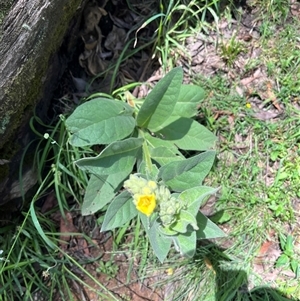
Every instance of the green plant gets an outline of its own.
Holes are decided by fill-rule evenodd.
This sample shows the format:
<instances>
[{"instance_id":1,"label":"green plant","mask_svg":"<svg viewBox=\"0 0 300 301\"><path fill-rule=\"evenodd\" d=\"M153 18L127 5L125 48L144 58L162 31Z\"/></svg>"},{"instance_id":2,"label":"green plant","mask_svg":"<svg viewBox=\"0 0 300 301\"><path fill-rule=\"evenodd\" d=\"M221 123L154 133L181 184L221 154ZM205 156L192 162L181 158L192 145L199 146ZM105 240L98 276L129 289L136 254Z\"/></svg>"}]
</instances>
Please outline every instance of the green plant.
<instances>
[{"instance_id":1,"label":"green plant","mask_svg":"<svg viewBox=\"0 0 300 301\"><path fill-rule=\"evenodd\" d=\"M211 26L207 21L208 15L214 19L217 24L218 20L218 17L220 2L219 0L207 1L196 1L198 0L186 1L181 0L173 1L160 0L157 13L146 20L136 32L136 37L137 39L139 30L145 27L152 22L157 21L157 29L154 34L153 45L153 56L156 56L159 60L164 70L169 66L173 66L178 58L184 53L186 53L184 45L187 38L193 36L193 33L197 33L201 30L208 32L208 30Z\"/></svg>"},{"instance_id":2,"label":"green plant","mask_svg":"<svg viewBox=\"0 0 300 301\"><path fill-rule=\"evenodd\" d=\"M234 34L227 43L227 41L225 41L221 42L220 47L221 56L224 61L231 67L232 67L239 54L244 51L244 46L241 42L237 40L236 34Z\"/></svg>"},{"instance_id":3,"label":"green plant","mask_svg":"<svg viewBox=\"0 0 300 301\"><path fill-rule=\"evenodd\" d=\"M279 235L280 245L282 252L283 252L279 257L276 262L276 267L286 267L288 266L295 274L295 275L297 279L300 275L300 267L299 258L297 258L297 255L294 250L294 239L292 235L288 235L286 236L280 233Z\"/></svg>"},{"instance_id":4,"label":"green plant","mask_svg":"<svg viewBox=\"0 0 300 301\"><path fill-rule=\"evenodd\" d=\"M88 181L86 174L74 165L73 161L89 153L93 154L92 150L85 148L80 149L71 147L67 142L69 137L64 125L64 117L60 116L55 125L46 125L35 115L30 122L31 129L37 136L37 145L34 155L34 163L38 177L38 188L29 205L24 195L24 205L21 212L6 225L1 226L0 233L0 248L2 252L0 256L0 300L6 301L15 300L32 300L45 297L51 300L57 299L62 300L78 300L70 290L73 290L72 283L78 288L85 287L95 291L71 270L75 267L86 279L90 279L99 289L96 293L103 300L118 300L87 271L83 266L91 261L87 259L74 260L70 254L60 248L61 244L59 238L66 233L58 233L57 222L53 221L52 215L54 211L60 211L61 219L65 219L65 211L71 211L68 200L72 199L74 206L81 203L82 193L85 189ZM48 195L50 191L54 191L58 204L43 214L36 203ZM28 150L32 145L33 141L27 147L22 158L21 169ZM92 245L91 239L85 236L86 240Z\"/></svg>"},{"instance_id":5,"label":"green plant","mask_svg":"<svg viewBox=\"0 0 300 301\"><path fill-rule=\"evenodd\" d=\"M89 285L84 283L72 270L74 266L86 277L90 278L97 285L109 294L109 298L102 292L96 292L103 300L118 300L86 270L82 266L90 261L83 259L78 261L59 248L59 234L56 234L55 223L40 213L35 214L33 204L28 211L22 213L23 222L17 227L13 224L7 225L1 228L0 232L2 235L0 238L1 247L0 270L0 300L6 301L15 300L45 300L42 298L47 298L50 300L78 300L71 291L72 289L72 281L77 283L77 287L85 286L89 288Z\"/></svg>"},{"instance_id":6,"label":"green plant","mask_svg":"<svg viewBox=\"0 0 300 301\"><path fill-rule=\"evenodd\" d=\"M109 280L117 275L119 267L113 262L113 257L111 260L104 262L106 261L101 260L99 261L99 265L96 270L99 273L104 273L107 277L108 281Z\"/></svg>"},{"instance_id":7,"label":"green plant","mask_svg":"<svg viewBox=\"0 0 300 301\"><path fill-rule=\"evenodd\" d=\"M293 209L291 203L291 196L289 192L286 188L284 188L282 183L281 187L280 185L272 187L268 190L268 202L267 200L268 207L273 213L275 217L279 217L281 220L286 221L291 221L295 219Z\"/></svg>"},{"instance_id":8,"label":"green plant","mask_svg":"<svg viewBox=\"0 0 300 301\"><path fill-rule=\"evenodd\" d=\"M121 227L133 218L140 218L155 254L163 262L173 243L178 251L191 258L195 252L197 239L219 237L225 234L198 210L209 195L216 193L217 189L201 185L211 168L215 157L215 152L209 149L214 146L216 138L212 133L193 119L197 112L197 106L204 96L204 92L201 87L190 85L182 85L183 73L182 68L173 68L154 88L139 106L140 101L130 98L125 102L109 98L96 98L82 104L68 117L65 124L70 133L70 144L77 148L95 145L105 145L97 156L79 159L75 163L81 170L92 173L88 184L82 209L82 215L91 214L101 209L107 209L101 230L106 231ZM186 159L180 150L202 152ZM123 185L125 190L119 191Z\"/></svg>"}]
</instances>

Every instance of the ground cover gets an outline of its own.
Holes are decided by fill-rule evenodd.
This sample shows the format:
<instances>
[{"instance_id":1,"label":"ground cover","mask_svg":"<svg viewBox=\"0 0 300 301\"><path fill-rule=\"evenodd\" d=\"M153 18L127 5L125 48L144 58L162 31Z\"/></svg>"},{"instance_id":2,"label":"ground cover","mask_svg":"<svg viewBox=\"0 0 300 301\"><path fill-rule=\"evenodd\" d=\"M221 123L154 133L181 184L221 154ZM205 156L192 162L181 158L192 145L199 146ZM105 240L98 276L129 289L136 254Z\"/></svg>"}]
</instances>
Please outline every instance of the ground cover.
<instances>
[{"instance_id":1,"label":"ground cover","mask_svg":"<svg viewBox=\"0 0 300 301\"><path fill-rule=\"evenodd\" d=\"M222 239L200 242L194 259L184 259L172 252L164 264L158 262L151 251L147 239L140 237L141 225L133 223L112 233L99 233L103 215L81 216L82 196L87 184L87 175L78 171L72 162L84 154L95 151L88 148L76 152L68 144L68 136L63 125L63 117L51 126L44 124L45 132L49 134L48 140L44 140L44 133L40 133L41 145L37 152L38 169L41 176L41 185L33 200L41 203L35 210L33 205L15 222L3 227L3 233L8 233L14 240L2 240L3 257L1 269L3 300L11 300L16 292L25 300L36 298L35 290L53 300L168 300L285 300L283 296L292 300L300 300L300 289L298 281L300 259L298 226L299 222L299 83L300 65L299 56L300 10L297 2L247 2L242 6L226 5L220 8L220 17L217 17L216 3L211 3L196 16L192 12L198 9L198 2L183 1L171 4L161 3L168 12L172 12L175 19L161 19L154 13L152 20L159 19L162 23L146 22L147 26L154 23L160 31L154 49L161 67L143 79L148 85L140 86L129 83L132 93L137 96L144 96L148 93L149 85L158 81L166 71L175 66L182 66L185 73L185 82L197 84L206 90L207 96L200 106L197 119L218 136L217 151L218 156L212 171L206 179L206 184L213 187L222 187L216 195L210 198L201 211L221 227L228 236ZM118 78L116 87L112 86L113 73L94 81L95 89L105 82L103 94L127 84L128 70L123 66L123 75ZM66 112L67 105L73 106L85 89L78 91L79 79L76 74L77 90L60 99ZM52 251L53 243L60 248L58 252ZM183 9L186 13L185 20L179 17ZM145 75L142 65L138 76ZM45 177L45 171L50 165L50 170ZM89 81L81 78L84 85Z\"/></svg>"}]
</instances>

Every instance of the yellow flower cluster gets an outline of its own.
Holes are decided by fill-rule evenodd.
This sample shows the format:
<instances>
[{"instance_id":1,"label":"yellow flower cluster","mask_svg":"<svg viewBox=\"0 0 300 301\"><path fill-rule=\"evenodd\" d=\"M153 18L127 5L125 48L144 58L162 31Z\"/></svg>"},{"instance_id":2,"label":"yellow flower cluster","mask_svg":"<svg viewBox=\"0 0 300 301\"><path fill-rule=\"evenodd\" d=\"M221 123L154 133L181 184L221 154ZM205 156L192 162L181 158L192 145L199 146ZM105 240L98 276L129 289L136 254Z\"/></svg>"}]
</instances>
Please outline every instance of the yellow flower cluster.
<instances>
[{"instance_id":1,"label":"yellow flower cluster","mask_svg":"<svg viewBox=\"0 0 300 301\"><path fill-rule=\"evenodd\" d=\"M157 201L155 192L157 188L157 184L153 181L149 181L141 177L134 175L130 175L130 178L124 182L124 186L133 196L134 203L137 209L145 215L150 216L154 211L157 205Z\"/></svg>"},{"instance_id":2,"label":"yellow flower cluster","mask_svg":"<svg viewBox=\"0 0 300 301\"><path fill-rule=\"evenodd\" d=\"M180 200L171 195L171 193L169 189L163 185L157 185L156 181L148 180L137 174L131 175L128 180L124 182L124 188L130 192L133 197L133 201L137 209L145 215L149 216L156 210L157 210L161 221L164 226L168 226L175 222L176 222L179 213L183 207Z\"/></svg>"}]
</instances>

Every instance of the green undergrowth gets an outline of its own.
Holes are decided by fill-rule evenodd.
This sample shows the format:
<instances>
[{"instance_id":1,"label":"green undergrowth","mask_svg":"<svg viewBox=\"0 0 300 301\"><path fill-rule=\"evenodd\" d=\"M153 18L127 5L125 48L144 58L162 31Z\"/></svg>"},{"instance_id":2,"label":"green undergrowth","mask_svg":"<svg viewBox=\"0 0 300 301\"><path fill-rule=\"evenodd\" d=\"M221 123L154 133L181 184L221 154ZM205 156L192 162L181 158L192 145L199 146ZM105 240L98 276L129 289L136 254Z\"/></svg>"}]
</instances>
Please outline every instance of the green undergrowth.
<instances>
[{"instance_id":1,"label":"green undergrowth","mask_svg":"<svg viewBox=\"0 0 300 301\"><path fill-rule=\"evenodd\" d=\"M0 269L1 281L4 285L0 289L0 300L57 300L78 300L78 288L87 287L92 291L96 291L81 279L89 279L104 291L95 293L104 300L118 300L99 283L83 266L96 260L97 258L79 257L64 248L63 236L75 235L72 233L59 233L59 222L55 221L52 215L58 211L61 220L66 220L66 212L73 212L78 207L83 190L86 186L87 176L74 169L73 159L81 155L81 151L68 147L67 141L68 137L63 125L63 117L59 118L54 126L46 125L37 117L33 117L30 123L31 129L36 133L38 142L34 160L39 176L38 180L39 186L29 206L23 208L19 219L1 228L1 253ZM49 197L53 192L57 203L43 213L42 207L45 202L51 202ZM85 233L80 234L91 247L95 244ZM36 128L42 128L45 134L40 133Z\"/></svg>"},{"instance_id":2,"label":"green undergrowth","mask_svg":"<svg viewBox=\"0 0 300 301\"><path fill-rule=\"evenodd\" d=\"M67 211L77 216L83 200L83 196L87 186L88 176L74 165L74 161L93 154L100 149L70 147L68 142L69 136L65 129L64 122L68 114L57 116L50 124L46 124L37 117L33 117L30 125L38 140L31 142L37 144L34 160L38 176L38 185L36 193L31 201L25 200L30 206L23 208L20 218L16 223L3 227L2 231L0 271L1 282L6 284L0 288L0 300L33 300L37 298L41 300L78 300L76 287L87 287L98 295L99 300L119 300L111 293L92 275L85 269L85 265L93 261L99 272L106 274L108 278L113 278L118 271L114 258L104 263L98 258L78 258L70 251L63 248L63 238L71 233L60 233L59 223L66 220ZM156 7L150 16L146 16L144 24L136 29L135 40L140 38L139 31L153 23L157 25L157 30L146 46L152 44L153 56L159 59L165 71L174 66L174 61L169 59L169 53L173 53L176 58L183 49L184 40L193 33L192 28L196 31L200 28L210 27L205 19L208 12L217 19L218 1L207 2L187 1L160 1L151 7ZM159 266L149 247L149 241L141 237L142 231L137 224L129 223L117 231L113 231L113 247L112 254L124 248L129 256L128 265L127 283L131 282L130 273L135 267L136 256L140 261L138 273L141 279L149 278L148 271L149 260ZM127 44L115 65L110 67L113 72L111 84L111 91L118 71L118 67L129 57L143 48L129 50L129 44ZM57 202L44 213L42 204L50 201L52 194ZM124 88L120 86L119 93L132 89L141 83L132 83ZM86 235L81 233L90 247L95 243ZM104 221L100 211L97 216L99 225ZM95 290L86 283L87 279L99 288ZM53 220L53 214L58 214L60 221ZM71 104L66 100L63 111Z\"/></svg>"},{"instance_id":3,"label":"green undergrowth","mask_svg":"<svg viewBox=\"0 0 300 301\"><path fill-rule=\"evenodd\" d=\"M171 252L163 265L158 262L150 248L148 240L142 235L141 225L136 221L127 224L117 231L113 230L113 247L110 260L104 262L97 258L90 259L99 273L107 274L107 279L114 278L119 271L115 258L121 250L128 256L127 283L131 281L130 274L136 267L136 258L139 258L138 276L142 282L158 272L164 275L157 283L157 289L169 290L168 301L207 300L229 301L244 300L287 300L278 296L279 292L296 300L300 299L300 288L297 280L292 277L276 279L271 283L265 283L262 275L257 274L253 267L253 263L263 243L269 240L279 244L278 237L291 235L296 242L298 238L295 228L299 217L294 205L299 199L300 166L299 153L299 77L300 72L299 49L299 21L287 18L286 1L252 1L252 7L261 7L259 15L260 37L257 42L263 54L247 63L250 71L259 66L266 68L268 76L277 84L276 98L283 108L276 120L260 120L256 118L248 99L237 94L234 89L239 83L239 78L229 79L221 71L210 77L204 74L199 74L190 80L206 90L207 98L200 108L197 119L218 136L217 159L213 168L206 181L207 186L222 187L216 198L215 213L209 217L229 235L221 240L198 245L195 256L191 259L184 259ZM39 142L35 156L39 179L39 186L29 208L24 208L19 222L2 227L0 278L5 285L0 288L0 300L33 300L34 291L53 299L58 296L59 300L75 300L73 282L86 286L85 279L90 278L96 286L100 287L99 300L118 300L99 283L84 267L88 260L79 259L61 249L59 225L53 221L50 215L56 211L64 220L66 212L79 213L88 181L88 176L74 165L74 161L95 153L96 148L78 148L70 146L64 122L68 114L56 118L50 126L36 118L32 120L32 129L36 132ZM200 31L207 33L213 28L217 31L219 1L166 1L160 0L153 15L146 18L143 25L136 29L136 40L141 29L154 22L157 27L152 42L153 52L160 62L164 71L172 69L183 51L186 38ZM233 68L236 57L243 53L243 49L237 49L236 39L232 38L230 46L221 50L229 68ZM48 212L42 214L39 203L53 191L58 203ZM114 97L141 84L133 83L114 92ZM284 268L291 270L290 262L298 252L295 247L292 254L288 253L289 261ZM274 109L272 102L268 100L263 104L263 110ZM97 215L99 226L104 220L100 211ZM126 58L125 50L116 67ZM208 14L216 23L207 23ZM88 244L93 245L93 241L85 234ZM281 19L288 20L287 24L282 27ZM271 285L279 290L270 290Z\"/></svg>"},{"instance_id":4,"label":"green undergrowth","mask_svg":"<svg viewBox=\"0 0 300 301\"><path fill-rule=\"evenodd\" d=\"M205 87L209 93L206 103L200 110L200 120L218 135L219 139L218 151L218 159L208 181L209 185L222 185L222 189L216 203L216 213L211 217L213 221L223 225L229 232L233 245L224 252L242 263L242 267L253 284L257 286L265 283L263 275L257 275L257 271L252 266L264 243L268 241L274 242L278 249L285 254L284 246L280 243L279 237L289 237L292 242L290 255L275 259L270 263L270 268L275 267L295 273L295 276L279 277L266 284L277 287L282 294L289 297L293 300L300 300L300 288L296 279L299 270L298 231L296 230L299 219L299 185L300 181L299 156L299 128L300 124L299 97L299 49L298 45L299 19L286 16L286 6L279 11L275 9L275 5L284 5L282 1L268 7L261 7L269 12L262 17L260 25L261 35L256 44L263 54L248 61L248 65L259 66L266 69L269 80L276 83L273 91L277 102L282 107L274 118L263 119L256 117L256 112L277 112L270 98L262 102L260 109L251 106L251 100L241 96L235 91L235 87L239 85L239 78L233 80L227 78L225 74L219 73L208 78L203 75L199 75L194 78L195 83ZM283 27L279 20L279 16L285 15L287 22ZM229 297L228 300L236 300Z\"/></svg>"}]
</instances>

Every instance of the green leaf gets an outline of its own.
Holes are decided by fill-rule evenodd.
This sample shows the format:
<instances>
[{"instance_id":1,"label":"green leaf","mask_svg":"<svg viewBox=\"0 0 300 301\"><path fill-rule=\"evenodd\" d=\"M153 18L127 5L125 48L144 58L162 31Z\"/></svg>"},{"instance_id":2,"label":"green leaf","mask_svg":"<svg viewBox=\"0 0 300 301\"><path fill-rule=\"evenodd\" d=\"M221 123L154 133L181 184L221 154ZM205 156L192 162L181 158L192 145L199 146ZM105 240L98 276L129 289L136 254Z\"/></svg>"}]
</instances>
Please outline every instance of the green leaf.
<instances>
[{"instance_id":1,"label":"green leaf","mask_svg":"<svg viewBox=\"0 0 300 301\"><path fill-rule=\"evenodd\" d=\"M283 251L285 248L286 240L286 236L284 234L280 233L279 232L280 246Z\"/></svg>"},{"instance_id":2,"label":"green leaf","mask_svg":"<svg viewBox=\"0 0 300 301\"><path fill-rule=\"evenodd\" d=\"M149 224L149 219L144 215L139 213L142 222L149 239L152 248L155 254L161 263L164 261L168 253L169 253L172 241L168 236L162 235L160 231L159 230L159 225L156 220L150 225Z\"/></svg>"},{"instance_id":3,"label":"green leaf","mask_svg":"<svg viewBox=\"0 0 300 301\"><path fill-rule=\"evenodd\" d=\"M280 267L285 266L290 262L290 258L287 255L283 254L281 255L280 255L276 262L275 266L276 268Z\"/></svg>"},{"instance_id":4,"label":"green leaf","mask_svg":"<svg viewBox=\"0 0 300 301\"><path fill-rule=\"evenodd\" d=\"M146 133L144 134L144 138L147 142L147 146L148 145L150 149L152 149L160 147L164 147L168 149L174 154L172 155L176 155L182 158L183 159L185 158L180 152L176 146L172 142L161 139L153 136L148 133Z\"/></svg>"},{"instance_id":5,"label":"green leaf","mask_svg":"<svg viewBox=\"0 0 300 301\"><path fill-rule=\"evenodd\" d=\"M182 255L191 258L194 256L196 249L196 232L194 231L190 232L188 232L183 234L179 234L173 238L174 242L175 245Z\"/></svg>"},{"instance_id":6,"label":"green leaf","mask_svg":"<svg viewBox=\"0 0 300 301\"><path fill-rule=\"evenodd\" d=\"M123 139L131 134L135 127L135 120L132 116L133 110L128 104L115 100L103 98L96 98L85 103L76 108L66 121L66 127L72 133L70 140L71 144L78 147L83 146L99 144L108 144L115 141Z\"/></svg>"},{"instance_id":7,"label":"green leaf","mask_svg":"<svg viewBox=\"0 0 300 301\"><path fill-rule=\"evenodd\" d=\"M180 193L179 197L183 204L187 205L187 211L191 213L195 217L197 213L198 212L200 207L204 205L207 198L209 196L217 192L219 190L218 189L206 186L197 186L190 189L188 189Z\"/></svg>"},{"instance_id":8,"label":"green leaf","mask_svg":"<svg viewBox=\"0 0 300 301\"><path fill-rule=\"evenodd\" d=\"M213 164L215 157L215 151L207 151L205 152L185 160L175 161L165 165L160 168L159 176L164 182L168 186L174 191L183 191L202 184L202 182L209 172Z\"/></svg>"},{"instance_id":9,"label":"green leaf","mask_svg":"<svg viewBox=\"0 0 300 301\"><path fill-rule=\"evenodd\" d=\"M164 139L173 143L179 148L185 150L191 150L200 151L209 149L213 147L216 141L216 136L210 131L202 125L196 121L188 118L177 118L173 117L165 122L169 123L157 132L154 134L161 134L164 138Z\"/></svg>"},{"instance_id":10,"label":"green leaf","mask_svg":"<svg viewBox=\"0 0 300 301\"><path fill-rule=\"evenodd\" d=\"M175 154L169 149L165 147L157 147L150 149L150 151L151 159L155 160L160 166L162 166L174 161L182 160L182 157L179 156Z\"/></svg>"},{"instance_id":11,"label":"green leaf","mask_svg":"<svg viewBox=\"0 0 300 301\"><path fill-rule=\"evenodd\" d=\"M290 263L291 269L296 275L297 273L297 272L299 269L299 262L297 260L293 259L291 259Z\"/></svg>"},{"instance_id":12,"label":"green leaf","mask_svg":"<svg viewBox=\"0 0 300 301\"><path fill-rule=\"evenodd\" d=\"M159 171L156 165L152 164L151 169L151 171L150 171L146 168L146 164L145 161L142 161L138 168L138 173L145 175L146 175L147 179L155 181L157 180L157 178Z\"/></svg>"},{"instance_id":13,"label":"green leaf","mask_svg":"<svg viewBox=\"0 0 300 301\"><path fill-rule=\"evenodd\" d=\"M155 132L160 126L171 114L174 108L179 95L180 90L183 78L183 72L181 66L173 69L161 79L145 99L141 107L137 116L137 125L143 128L147 128L153 132Z\"/></svg>"},{"instance_id":14,"label":"green leaf","mask_svg":"<svg viewBox=\"0 0 300 301\"><path fill-rule=\"evenodd\" d=\"M300 267L299 264L295 272L296 276L295 274L296 279L299 279L300 275Z\"/></svg>"},{"instance_id":15,"label":"green leaf","mask_svg":"<svg viewBox=\"0 0 300 301\"><path fill-rule=\"evenodd\" d=\"M199 211L196 218L197 220L197 224L199 228L196 232L198 241L200 239L209 239L214 238L225 237L226 235L219 227L212 222L205 216L200 212Z\"/></svg>"},{"instance_id":16,"label":"green leaf","mask_svg":"<svg viewBox=\"0 0 300 301\"><path fill-rule=\"evenodd\" d=\"M132 170L135 163L137 154L141 147L143 142L143 138L130 138L125 140L112 143L105 148L98 156L94 157L81 159L75 162L79 168L83 170L88 171L97 175L107 175L121 172L129 174Z\"/></svg>"},{"instance_id":17,"label":"green leaf","mask_svg":"<svg viewBox=\"0 0 300 301\"><path fill-rule=\"evenodd\" d=\"M171 229L170 228L164 227L160 225L158 229L159 229L160 232L164 235L169 236L173 236L178 234L179 233Z\"/></svg>"},{"instance_id":18,"label":"green leaf","mask_svg":"<svg viewBox=\"0 0 300 301\"><path fill-rule=\"evenodd\" d=\"M232 214L225 210L221 210L210 216L210 220L215 223L220 224L226 223L227 222L231 220L232 216Z\"/></svg>"},{"instance_id":19,"label":"green leaf","mask_svg":"<svg viewBox=\"0 0 300 301\"><path fill-rule=\"evenodd\" d=\"M205 96L205 92L201 87L194 85L181 85L179 96L173 111L172 114L174 116L178 116L190 118L194 116L198 113L198 107L199 103L203 100Z\"/></svg>"},{"instance_id":20,"label":"green leaf","mask_svg":"<svg viewBox=\"0 0 300 301\"><path fill-rule=\"evenodd\" d=\"M171 230L181 233L186 233L189 225L191 225L192 226L194 230L198 230L197 221L194 215L193 215L187 211L183 210L181 210L178 216L178 220L175 224L170 227Z\"/></svg>"},{"instance_id":21,"label":"green leaf","mask_svg":"<svg viewBox=\"0 0 300 301\"><path fill-rule=\"evenodd\" d=\"M111 230L115 228L123 226L125 223L129 221L137 215L137 211L133 203L132 198L132 197L129 192L125 191L124 191L116 197L111 203L108 208L105 215L103 223L101 228L101 232Z\"/></svg>"},{"instance_id":22,"label":"green leaf","mask_svg":"<svg viewBox=\"0 0 300 301\"><path fill-rule=\"evenodd\" d=\"M30 205L30 212L33 223L36 229L38 234L51 249L56 250L58 249L58 246L51 240L48 237L45 233L40 224L40 220L36 215L34 206L35 202L33 200Z\"/></svg>"},{"instance_id":23,"label":"green leaf","mask_svg":"<svg viewBox=\"0 0 300 301\"><path fill-rule=\"evenodd\" d=\"M286 242L284 252L286 254L289 256L292 256L293 254L293 236L289 235L288 235L286 239Z\"/></svg>"},{"instance_id":24,"label":"green leaf","mask_svg":"<svg viewBox=\"0 0 300 301\"><path fill-rule=\"evenodd\" d=\"M113 199L118 191L121 185L127 177L129 173L125 172L121 172L115 174L99 176L91 175L86 191L84 198L84 201L82 205L82 216L93 214L101 209Z\"/></svg>"}]
</instances>

